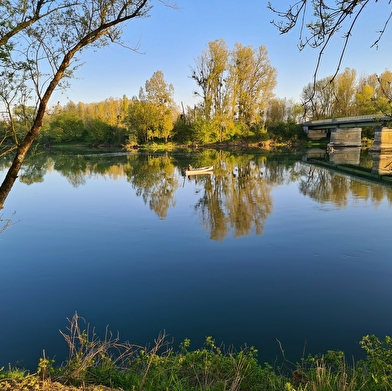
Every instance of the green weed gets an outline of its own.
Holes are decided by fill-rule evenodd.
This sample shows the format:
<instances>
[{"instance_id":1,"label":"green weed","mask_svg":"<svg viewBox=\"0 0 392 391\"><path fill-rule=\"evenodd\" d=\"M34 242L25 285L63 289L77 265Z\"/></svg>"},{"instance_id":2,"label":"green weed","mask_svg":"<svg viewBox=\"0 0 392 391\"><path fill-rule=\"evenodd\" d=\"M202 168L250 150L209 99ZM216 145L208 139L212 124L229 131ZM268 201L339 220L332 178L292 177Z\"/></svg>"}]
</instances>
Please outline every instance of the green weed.
<instances>
[{"instance_id":1,"label":"green weed","mask_svg":"<svg viewBox=\"0 0 392 391\"><path fill-rule=\"evenodd\" d=\"M386 337L383 341L372 335L363 337L360 344L367 354L366 359L357 363L353 361L348 363L342 351L328 351L324 354L303 358L298 365L286 361L292 368L275 368L267 363L261 365L257 360L258 352L254 347L244 347L238 351L231 347L227 348L219 344L209 335L201 348L192 351L190 339L186 339L181 343L177 352L173 350L172 343L165 332L158 335L151 345L143 346L133 345L127 342L120 342L118 334L114 335L106 329L104 338L100 339L84 320L75 313L69 324L67 331L62 333L69 347L69 356L65 363L58 368L54 367L54 362L44 355L39 361L37 374L31 375L26 371L9 367L8 370L0 369L0 389L21 389L25 387L38 387L39 382L61 381L61 383L85 387L89 385L100 385L120 390L145 391L310 391L386 391L392 389L392 337ZM14 384L19 384L23 387L16 388Z\"/></svg>"}]
</instances>

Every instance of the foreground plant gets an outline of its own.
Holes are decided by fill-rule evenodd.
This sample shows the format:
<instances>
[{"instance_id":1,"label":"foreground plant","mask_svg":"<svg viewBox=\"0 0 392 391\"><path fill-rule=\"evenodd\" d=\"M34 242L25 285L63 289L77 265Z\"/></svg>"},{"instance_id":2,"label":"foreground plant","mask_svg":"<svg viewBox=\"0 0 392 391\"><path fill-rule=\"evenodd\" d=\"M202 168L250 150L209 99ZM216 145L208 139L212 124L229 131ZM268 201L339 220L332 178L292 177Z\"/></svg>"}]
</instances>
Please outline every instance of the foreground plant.
<instances>
[{"instance_id":1,"label":"foreground plant","mask_svg":"<svg viewBox=\"0 0 392 391\"><path fill-rule=\"evenodd\" d=\"M364 377L368 378L367 385L367 389L372 390L392 390L392 338L387 335L383 341L378 338L374 335L367 335L362 338L359 345L367 352L367 357L366 361L362 362L362 370Z\"/></svg>"},{"instance_id":2,"label":"foreground plant","mask_svg":"<svg viewBox=\"0 0 392 391\"><path fill-rule=\"evenodd\" d=\"M183 341L178 352L173 351L172 343L165 332L158 335L153 344L144 347L120 341L118 334L114 335L107 328L102 339L98 335L76 312L69 322L66 332L61 332L69 348L69 357L60 367L56 368L53 361L45 356L45 351L39 362L37 373L32 375L25 371L9 367L7 371L0 369L0 390L63 390L63 384L67 385L67 390L96 390L95 385L104 386L119 390L146 391L201 391L361 391L388 391L392 389L392 337L387 337L382 341L373 335L363 337L360 344L367 354L366 360L347 364L343 351L329 351L324 355L309 356L296 364L285 361L292 369L273 367L268 364L260 365L257 359L257 350L252 347L245 347L238 351L231 347L227 348L223 345L217 345L213 337L207 337L202 348L191 350L189 338Z\"/></svg>"},{"instance_id":3,"label":"foreground plant","mask_svg":"<svg viewBox=\"0 0 392 391\"><path fill-rule=\"evenodd\" d=\"M114 336L106 327L104 338L100 339L93 328L92 331L86 321L76 313L68 324L67 332L61 332L69 348L69 356L65 363L52 374L54 380L69 384L80 385L89 383L134 390L228 390L235 391L240 390L281 389L285 383L283 377L275 373L269 365L263 369L257 362L257 349L246 347L237 352L232 348L225 349L224 346L217 346L215 340L211 337L207 337L203 348L190 351L190 340L186 339L180 346L180 352L175 353L166 333L159 334L152 345L144 347L120 341L118 333ZM41 373L48 374L51 369L51 362L41 359L40 364Z\"/></svg>"}]
</instances>

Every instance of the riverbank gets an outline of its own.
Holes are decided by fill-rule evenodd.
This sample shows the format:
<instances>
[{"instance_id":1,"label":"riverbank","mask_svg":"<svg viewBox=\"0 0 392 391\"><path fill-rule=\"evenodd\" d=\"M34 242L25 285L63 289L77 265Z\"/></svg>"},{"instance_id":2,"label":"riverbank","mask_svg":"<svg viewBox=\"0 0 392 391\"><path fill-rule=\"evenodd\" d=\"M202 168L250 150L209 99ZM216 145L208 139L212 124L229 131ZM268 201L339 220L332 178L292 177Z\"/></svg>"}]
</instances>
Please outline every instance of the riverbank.
<instances>
[{"instance_id":1,"label":"riverbank","mask_svg":"<svg viewBox=\"0 0 392 391\"><path fill-rule=\"evenodd\" d=\"M112 150L116 151L120 150L130 152L144 151L157 152L192 151L196 151L200 149L242 150L254 149L269 150L273 150L281 148L299 148L322 147L326 149L327 145L327 140L318 141L314 141L306 139L300 140L289 140L278 142L273 140L259 141L237 141L216 143L204 144L193 143L189 144L184 144L172 142L163 143L151 142L140 145L127 145L115 146L105 145L92 147L86 144L77 143L55 144L49 146L45 145L38 145L39 149L49 150L56 152L80 152L84 153L89 152L108 151Z\"/></svg>"},{"instance_id":2,"label":"riverbank","mask_svg":"<svg viewBox=\"0 0 392 391\"><path fill-rule=\"evenodd\" d=\"M239 351L216 345L213 337L207 337L203 347L195 350L190 350L190 340L185 340L180 346L180 351L175 352L165 333L160 334L150 347L135 346L121 340L108 332L104 340L98 339L96 335L83 328L82 320L76 313L70 322L67 334L62 333L69 347L69 358L61 367L56 367L53 360L43 357L39 360L37 372L32 374L22 369L0 369L0 390L101 391L139 390L152 391L162 390L191 391L201 390L210 391L236 390L259 391L301 391L310 390L351 391L364 390L375 391L392 389L392 338L386 336L383 341L373 335L363 337L359 344L367 353L366 359L358 362L347 362L344 353L340 351L329 351L322 355L304 357L296 363L287 361L282 350L282 365L274 367L266 363L260 364L257 359L257 350L252 347L245 347Z\"/></svg>"},{"instance_id":3,"label":"riverbank","mask_svg":"<svg viewBox=\"0 0 392 391\"><path fill-rule=\"evenodd\" d=\"M390 354L390 348L362 362L348 364L342 352L329 351L325 355L304 359L295 365L291 363L279 368L273 368L267 364L259 365L251 353L243 351L236 353L221 353L219 348L209 346L186 354L178 353L174 355L143 353L125 368L112 366L112 360L104 355L99 359L91 361L77 380L70 375L78 369L74 362L70 362L64 367L57 369L48 368L50 373L42 370L42 364L34 374L18 370L0 371L0 390L25 391L133 391L137 390L152 391L194 391L198 390L211 391L231 390L236 391L325 391L355 391L359 390L376 391L383 391L391 389L392 385Z\"/></svg>"}]
</instances>

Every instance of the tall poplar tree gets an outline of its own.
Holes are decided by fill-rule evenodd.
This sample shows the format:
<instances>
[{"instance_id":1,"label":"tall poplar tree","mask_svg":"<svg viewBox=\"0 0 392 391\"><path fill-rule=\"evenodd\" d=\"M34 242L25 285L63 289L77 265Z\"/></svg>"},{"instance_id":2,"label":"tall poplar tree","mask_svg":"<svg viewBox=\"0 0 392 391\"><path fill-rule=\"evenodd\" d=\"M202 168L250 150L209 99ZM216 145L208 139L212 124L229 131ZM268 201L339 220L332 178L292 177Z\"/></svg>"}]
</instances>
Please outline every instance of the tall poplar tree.
<instances>
[{"instance_id":1,"label":"tall poplar tree","mask_svg":"<svg viewBox=\"0 0 392 391\"><path fill-rule=\"evenodd\" d=\"M375 113L375 107L373 99L374 95L374 89L370 84L366 84L358 87L357 91L355 95L355 101L356 115L366 115L370 114Z\"/></svg>"},{"instance_id":2,"label":"tall poplar tree","mask_svg":"<svg viewBox=\"0 0 392 391\"><path fill-rule=\"evenodd\" d=\"M253 124L261 122L268 107L269 102L274 96L273 91L276 86L276 78L277 74L276 69L272 67L268 58L268 51L263 45L255 49L251 46L244 46L240 43L236 43L232 52L229 70L229 90L232 97L233 110L235 119L249 126Z\"/></svg>"},{"instance_id":3,"label":"tall poplar tree","mask_svg":"<svg viewBox=\"0 0 392 391\"><path fill-rule=\"evenodd\" d=\"M224 109L225 83L225 78L227 74L229 51L226 43L222 38L208 43L208 49L204 50L201 55L197 58L195 67L192 71L192 77L201 91L197 91L194 93L202 98L203 112L206 119L211 119L216 115L220 115Z\"/></svg>"},{"instance_id":4,"label":"tall poplar tree","mask_svg":"<svg viewBox=\"0 0 392 391\"><path fill-rule=\"evenodd\" d=\"M270 100L273 96L273 90L276 85L276 69L271 66L266 48L262 46L256 49L250 46L244 46L238 42L231 52L222 38L208 43L208 49L203 51L196 61L196 66L193 70L192 77L196 82L200 90L197 94L202 98L202 104L204 119L198 122L203 124L203 134L207 127L213 136L211 141L222 141L230 136L231 128L235 128L232 123L236 122L237 134L244 131L254 124L262 122ZM208 138L203 135L204 141ZM209 126L205 126L207 120Z\"/></svg>"},{"instance_id":5,"label":"tall poplar tree","mask_svg":"<svg viewBox=\"0 0 392 391\"><path fill-rule=\"evenodd\" d=\"M171 135L172 136L175 112L176 112L174 101L174 88L172 84L167 84L164 79L164 75L162 71L156 71L149 80L146 81L145 86L145 94L146 100L156 106L159 114L159 119L157 132L157 136L164 139L166 143Z\"/></svg>"},{"instance_id":6,"label":"tall poplar tree","mask_svg":"<svg viewBox=\"0 0 392 391\"><path fill-rule=\"evenodd\" d=\"M332 113L332 117L341 117L354 115L355 89L356 91L356 72L354 69L346 68L344 72L337 75L334 79L332 83L335 88L335 96Z\"/></svg>"}]
</instances>

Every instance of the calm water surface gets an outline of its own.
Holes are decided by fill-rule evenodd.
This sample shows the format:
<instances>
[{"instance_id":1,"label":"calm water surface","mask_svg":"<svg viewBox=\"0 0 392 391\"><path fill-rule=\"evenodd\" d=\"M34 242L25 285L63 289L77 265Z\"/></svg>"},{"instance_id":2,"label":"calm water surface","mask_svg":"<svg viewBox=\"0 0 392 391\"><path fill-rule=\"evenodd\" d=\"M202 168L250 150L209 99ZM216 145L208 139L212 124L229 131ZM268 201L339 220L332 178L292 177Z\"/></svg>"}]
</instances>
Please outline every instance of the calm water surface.
<instances>
[{"instance_id":1,"label":"calm water surface","mask_svg":"<svg viewBox=\"0 0 392 391\"><path fill-rule=\"evenodd\" d=\"M59 364L67 357L67 345L58 330L65 330L75 311L101 334L107 325L124 340L144 345L151 342L163 329L174 339L174 349L187 337L194 349L201 347L206 336L213 336L217 342L235 346L254 345L260 351L260 361L282 360L278 342L282 344L287 357L295 361L308 354L324 353L328 350L343 350L348 355L362 356L358 343L363 335L374 333L381 338L392 333L392 258L391 254L392 190L390 186L351 177L306 163L303 155L246 154L207 151L194 155L142 155L102 154L98 156L37 156L26 164L0 215L3 219L12 218L14 224L0 234L0 366L17 365L35 369L43 350ZM214 164L214 174L184 179L180 168L189 163L195 166ZM7 163L3 161L0 173L2 179Z\"/></svg>"}]
</instances>

